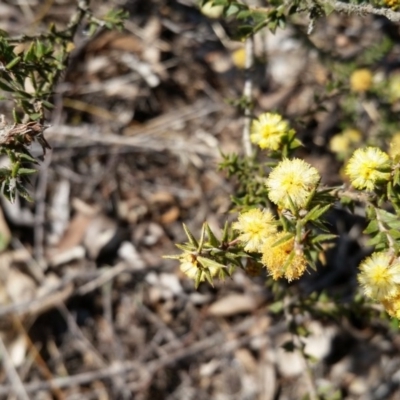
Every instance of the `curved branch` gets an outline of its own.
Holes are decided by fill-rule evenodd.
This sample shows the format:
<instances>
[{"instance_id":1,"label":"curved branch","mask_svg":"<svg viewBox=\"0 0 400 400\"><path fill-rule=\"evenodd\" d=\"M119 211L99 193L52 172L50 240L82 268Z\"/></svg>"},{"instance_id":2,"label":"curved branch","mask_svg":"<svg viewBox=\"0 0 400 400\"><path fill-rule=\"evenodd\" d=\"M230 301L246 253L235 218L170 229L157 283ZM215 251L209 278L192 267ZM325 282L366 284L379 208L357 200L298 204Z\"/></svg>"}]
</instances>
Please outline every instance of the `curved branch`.
<instances>
[{"instance_id":1,"label":"curved branch","mask_svg":"<svg viewBox=\"0 0 400 400\"><path fill-rule=\"evenodd\" d=\"M385 16L385 17L394 22L400 21L400 12L396 12L390 9L384 8L377 8L369 4L364 4L358 5L354 4L350 4L339 1L331 0L317 0L317 4L324 5L330 7L337 12L344 12L348 14L353 14L362 15L369 14Z\"/></svg>"}]
</instances>

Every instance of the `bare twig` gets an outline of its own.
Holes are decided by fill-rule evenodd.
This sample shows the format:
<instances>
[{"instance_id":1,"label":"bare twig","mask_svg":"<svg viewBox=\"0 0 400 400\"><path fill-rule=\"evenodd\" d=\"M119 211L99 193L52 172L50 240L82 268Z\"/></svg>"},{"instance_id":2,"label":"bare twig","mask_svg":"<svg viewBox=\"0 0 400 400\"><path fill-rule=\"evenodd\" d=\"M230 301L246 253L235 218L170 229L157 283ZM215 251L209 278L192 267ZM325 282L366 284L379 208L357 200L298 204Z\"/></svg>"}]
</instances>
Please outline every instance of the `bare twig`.
<instances>
[{"instance_id":1,"label":"bare twig","mask_svg":"<svg viewBox=\"0 0 400 400\"><path fill-rule=\"evenodd\" d=\"M245 50L246 54L245 65L245 80L243 92L243 95L245 103L244 117L243 138L243 143L244 149L246 156L251 157L252 153L252 147L250 139L250 131L252 119L251 120L252 100L253 81L252 76L253 72L252 69L254 62L254 41L252 36L246 39Z\"/></svg>"},{"instance_id":2,"label":"bare twig","mask_svg":"<svg viewBox=\"0 0 400 400\"><path fill-rule=\"evenodd\" d=\"M325 5L329 9L340 13L341 12L363 16L368 14L384 16L388 19L394 22L400 21L400 12L396 12L390 9L386 8L377 8L370 4L351 4L333 0L317 0L315 1L309 1L306 6L310 9L315 6L313 5L316 3L320 5ZM249 9L254 11L267 13L267 12L271 11L271 7L267 7L249 6Z\"/></svg>"},{"instance_id":3,"label":"bare twig","mask_svg":"<svg viewBox=\"0 0 400 400\"><path fill-rule=\"evenodd\" d=\"M318 400L319 397L315 381L310 365L304 352L304 346L302 342L300 337L296 334L292 333L293 342L296 347L297 352L300 356L304 369L304 374L305 382L308 388L308 392L310 400ZM284 312L286 320L287 325L289 326L291 322L296 323L295 318L290 308L293 303L294 298L284 298Z\"/></svg>"},{"instance_id":4,"label":"bare twig","mask_svg":"<svg viewBox=\"0 0 400 400\"><path fill-rule=\"evenodd\" d=\"M248 342L255 337L263 336L265 333L253 335L248 335L238 340L227 340L227 332L218 332L185 348L181 349L149 362L145 365L141 364L136 361L129 361L112 365L98 370L66 377L55 378L50 381L41 381L24 384L26 392L31 393L41 390L47 390L52 387L63 388L78 385L86 384L96 380L107 379L120 374L125 374L129 372L136 371L139 377L145 375L145 379L140 380L129 385L129 389L133 391L139 391L151 381L153 375L158 371L174 364L183 359L219 346L221 352L230 352ZM256 317L250 317L235 326L230 331L238 334L246 332L256 321ZM7 385L0 385L0 396L9 393L11 387ZM282 331L282 326L277 326L270 329L269 334L274 335Z\"/></svg>"},{"instance_id":5,"label":"bare twig","mask_svg":"<svg viewBox=\"0 0 400 400\"><path fill-rule=\"evenodd\" d=\"M46 156L44 163L43 162L41 166L39 175L38 184L35 193L36 209L35 207L34 236L34 257L38 264L43 268L45 263L44 256L44 226L46 207L46 203L45 199L47 190L48 176L48 169L51 162L51 153Z\"/></svg>"},{"instance_id":6,"label":"bare twig","mask_svg":"<svg viewBox=\"0 0 400 400\"><path fill-rule=\"evenodd\" d=\"M29 397L17 372L15 368L8 352L0 335L0 355L1 353L4 369L11 385L11 386L6 394L10 394L13 392L16 394L19 400L29 400Z\"/></svg>"},{"instance_id":7,"label":"bare twig","mask_svg":"<svg viewBox=\"0 0 400 400\"><path fill-rule=\"evenodd\" d=\"M46 363L38 350L28 334L21 320L18 316L14 315L12 317L12 322L17 331L19 331L24 337L27 343L27 345L34 360L43 377L50 382L53 377L52 373L49 369ZM65 397L60 388L54 387L50 384L49 389L57 400L64 400Z\"/></svg>"},{"instance_id":8,"label":"bare twig","mask_svg":"<svg viewBox=\"0 0 400 400\"><path fill-rule=\"evenodd\" d=\"M367 14L379 15L384 16L390 20L396 22L400 21L400 12L396 12L390 9L384 8L377 8L370 4L353 4L345 3L340 1L324 0L318 0L317 2L332 8L333 9L338 12L344 12L348 14L364 15Z\"/></svg>"}]
</instances>

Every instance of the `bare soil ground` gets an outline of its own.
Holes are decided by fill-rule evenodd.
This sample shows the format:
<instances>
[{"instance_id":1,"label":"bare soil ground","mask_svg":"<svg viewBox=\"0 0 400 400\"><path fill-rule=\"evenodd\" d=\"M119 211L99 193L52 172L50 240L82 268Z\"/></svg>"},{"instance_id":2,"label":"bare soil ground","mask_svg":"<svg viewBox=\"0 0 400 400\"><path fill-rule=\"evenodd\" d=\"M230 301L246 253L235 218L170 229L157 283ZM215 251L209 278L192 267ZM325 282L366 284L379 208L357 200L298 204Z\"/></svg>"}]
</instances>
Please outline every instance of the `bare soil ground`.
<instances>
[{"instance_id":1,"label":"bare soil ground","mask_svg":"<svg viewBox=\"0 0 400 400\"><path fill-rule=\"evenodd\" d=\"M95 14L101 16L111 7L122 6L131 13L123 32L100 31L89 39L83 26L76 39L69 66L57 88L46 137L53 147L32 184L35 204L19 201L11 205L2 199L0 234L11 241L9 247L0 254L0 350L3 367L0 371L0 399L11 399L266 400L297 400L316 389L325 390L326 399L400 399L400 336L382 320L367 324L362 315L346 314L320 319L303 314L302 321L312 333L305 339L307 353L316 358L310 363L298 354L284 351L282 345L291 338L285 319L273 312L274 299L263 277L252 278L239 270L231 280L194 289L193 283L180 273L177 263L160 257L175 253L174 243L184 241L182 221L196 233L206 219L214 228L235 217L229 213L234 186L217 167L222 152L241 152L242 117L232 103L242 95L244 80L242 43L230 41L225 22L205 18L191 0L93 1ZM329 138L340 129L339 98L326 96L326 110L313 112L317 105L314 95L322 96L331 71L319 59L322 53L349 59L387 34L398 39L398 28L381 19L332 16L318 23L311 41L320 51L305 46L307 23L299 20L297 26L256 40L257 63L254 69L256 113L276 109L292 121L306 147L298 153L321 171L325 184L338 184L340 164L328 148ZM335 251L328 252L326 269L295 284L301 297L326 289L345 305L354 299L357 263L364 257L363 217L352 217L343 210L335 210L329 218L341 238ZM0 5L0 28L12 34L36 33L50 22L64 25L76 6L73 0L2 1ZM386 63L399 56L398 44L386 58ZM10 105L0 103L1 112L10 113Z\"/></svg>"}]
</instances>

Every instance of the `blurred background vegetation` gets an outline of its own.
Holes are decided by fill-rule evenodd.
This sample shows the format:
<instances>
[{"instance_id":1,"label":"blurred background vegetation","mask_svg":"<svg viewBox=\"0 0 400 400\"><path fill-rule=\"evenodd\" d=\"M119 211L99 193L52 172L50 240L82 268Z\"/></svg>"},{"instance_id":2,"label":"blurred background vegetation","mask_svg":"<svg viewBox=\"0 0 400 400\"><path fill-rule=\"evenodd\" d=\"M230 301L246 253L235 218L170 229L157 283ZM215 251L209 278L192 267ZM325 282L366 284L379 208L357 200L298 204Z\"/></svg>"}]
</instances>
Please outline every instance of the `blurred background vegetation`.
<instances>
[{"instance_id":1,"label":"blurred background vegetation","mask_svg":"<svg viewBox=\"0 0 400 400\"><path fill-rule=\"evenodd\" d=\"M240 271L224 282L193 288L193 282L180 273L177 263L160 257L174 252L174 243L185 241L182 222L197 233L206 219L213 230L234 219L230 195L241 189L240 182L228 179L229 171L216 171L222 154L243 153L242 134L246 107L253 115L272 110L288 118L304 145L295 154L319 169L324 185L341 185L344 179L342 167L354 149L371 143L395 154L400 151L400 66L400 25L381 15L351 15L335 13L326 5L256 1L229 11L228 19L217 9L188 0L135 0L93 1L89 12L84 1L69 0L4 0L0 5L0 113L4 115L0 130L2 191L0 221L0 352L3 367L0 372L0 399L304 399L397 399L399 395L399 340L397 329L379 307L366 304L357 295L357 264L369 253L363 209L355 207L355 216L338 206L327 217L338 240L321 261L322 269L293 284L266 285L265 272L255 277ZM255 29L253 63L247 71L244 37ZM244 88L251 75L252 88L250 105ZM387 3L395 13L397 4Z\"/></svg>"}]
</instances>

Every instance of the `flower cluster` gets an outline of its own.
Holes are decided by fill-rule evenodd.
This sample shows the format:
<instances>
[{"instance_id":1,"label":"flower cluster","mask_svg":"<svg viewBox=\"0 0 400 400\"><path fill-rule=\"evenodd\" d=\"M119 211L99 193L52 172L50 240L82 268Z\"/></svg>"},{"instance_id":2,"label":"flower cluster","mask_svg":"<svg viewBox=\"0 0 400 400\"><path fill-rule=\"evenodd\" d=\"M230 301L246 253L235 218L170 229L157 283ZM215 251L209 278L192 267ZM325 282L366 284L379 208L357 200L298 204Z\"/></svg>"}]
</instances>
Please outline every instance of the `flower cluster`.
<instances>
[{"instance_id":1,"label":"flower cluster","mask_svg":"<svg viewBox=\"0 0 400 400\"><path fill-rule=\"evenodd\" d=\"M396 132L392 137L391 141L390 142L389 153L390 157L394 159L395 158L399 156L400 156L400 132Z\"/></svg>"},{"instance_id":2,"label":"flower cluster","mask_svg":"<svg viewBox=\"0 0 400 400\"><path fill-rule=\"evenodd\" d=\"M275 169L271 173L267 181L267 186L269 190L269 196L270 200L281 208L286 209L291 209L291 203L299 209L305 207L308 201L310 196L317 187L320 180L320 176L317 170L303 160L294 158L296 159L286 159L279 163Z\"/></svg>"},{"instance_id":3,"label":"flower cluster","mask_svg":"<svg viewBox=\"0 0 400 400\"><path fill-rule=\"evenodd\" d=\"M371 88L373 78L372 75L371 71L369 69L363 68L364 69L359 69L353 72L351 76L350 77L350 87L353 92L364 92Z\"/></svg>"},{"instance_id":4,"label":"flower cluster","mask_svg":"<svg viewBox=\"0 0 400 400\"><path fill-rule=\"evenodd\" d=\"M332 137L329 143L330 150L334 153L336 153L339 157L343 158L356 147L356 145L360 143L362 139L362 135L360 131L351 127Z\"/></svg>"},{"instance_id":5,"label":"flower cluster","mask_svg":"<svg viewBox=\"0 0 400 400\"><path fill-rule=\"evenodd\" d=\"M389 314L394 317L400 317L400 261L395 257L387 252L378 252L373 254L362 262L360 266L360 272L358 276L358 280L366 296L374 300L382 303Z\"/></svg>"},{"instance_id":6,"label":"flower cluster","mask_svg":"<svg viewBox=\"0 0 400 400\"><path fill-rule=\"evenodd\" d=\"M289 126L288 122L282 119L281 115L274 113L264 113L254 120L251 126L251 131L250 138L253 143L258 145L262 149L266 149L275 151L279 150L284 138L290 133L295 133Z\"/></svg>"},{"instance_id":7,"label":"flower cluster","mask_svg":"<svg viewBox=\"0 0 400 400\"><path fill-rule=\"evenodd\" d=\"M286 232L278 232L277 222L270 210L252 209L246 212L239 214L238 221L233 224L233 228L239 232L238 238L244 245L244 251L261 253L261 261L273 279L285 278L289 281L300 278L306 269L307 261L302 252L295 248L295 239ZM303 160L294 158L281 161L271 172L266 182L269 199L282 209L302 209L306 206L319 184L320 176L317 170Z\"/></svg>"},{"instance_id":8,"label":"flower cluster","mask_svg":"<svg viewBox=\"0 0 400 400\"><path fill-rule=\"evenodd\" d=\"M400 98L400 74L396 74L390 77L388 84L388 95L389 99L391 102L395 102L399 100Z\"/></svg>"},{"instance_id":9,"label":"flower cluster","mask_svg":"<svg viewBox=\"0 0 400 400\"><path fill-rule=\"evenodd\" d=\"M272 277L276 280L283 277L290 281L300 278L306 270L307 262L302 252L296 252L294 248L294 237L284 241L284 237L288 234L285 232L279 232L278 234L272 235L265 240L262 250L262 261Z\"/></svg>"},{"instance_id":10,"label":"flower cluster","mask_svg":"<svg viewBox=\"0 0 400 400\"><path fill-rule=\"evenodd\" d=\"M346 167L345 171L350 180L352 185L357 189L364 189L372 191L380 184L389 181L390 177L390 168L391 168L389 155L378 148L374 147L368 147L363 149L357 149L353 154Z\"/></svg>"},{"instance_id":11,"label":"flower cluster","mask_svg":"<svg viewBox=\"0 0 400 400\"><path fill-rule=\"evenodd\" d=\"M244 250L250 252L260 252L262 246L266 238L277 231L276 223L274 223L275 219L271 211L267 210L252 209L244 213L239 214L238 221L233 224L233 229L234 229L240 232L238 239L245 244Z\"/></svg>"},{"instance_id":12,"label":"flower cluster","mask_svg":"<svg viewBox=\"0 0 400 400\"><path fill-rule=\"evenodd\" d=\"M277 232L276 222L271 212L267 210L252 209L239 215L237 222L233 224L233 228L241 233L238 238L243 244L246 251L261 253L262 257L261 261L268 271L274 280L284 277L289 281L300 278L306 269L307 263L305 258L302 253L295 252L294 245L294 238L291 237L285 240L286 232Z\"/></svg>"},{"instance_id":13,"label":"flower cluster","mask_svg":"<svg viewBox=\"0 0 400 400\"><path fill-rule=\"evenodd\" d=\"M397 10L399 8L399 4L400 5L398 0L384 0L385 5L389 7L394 10Z\"/></svg>"}]
</instances>

